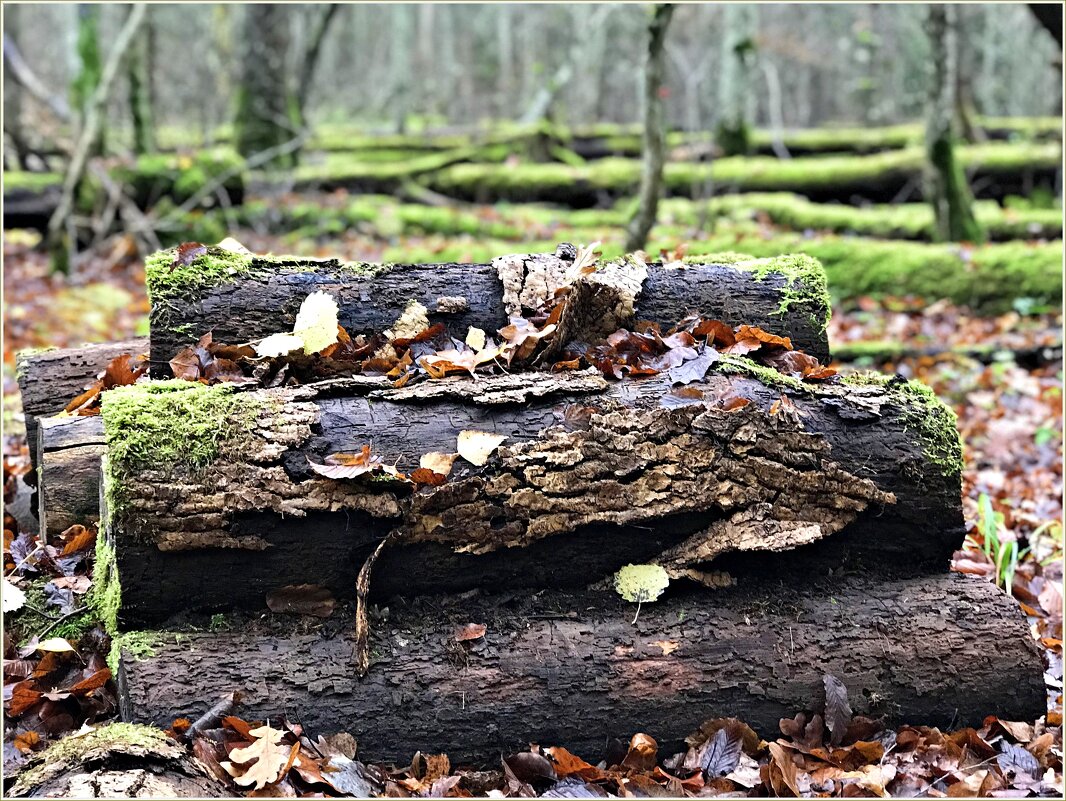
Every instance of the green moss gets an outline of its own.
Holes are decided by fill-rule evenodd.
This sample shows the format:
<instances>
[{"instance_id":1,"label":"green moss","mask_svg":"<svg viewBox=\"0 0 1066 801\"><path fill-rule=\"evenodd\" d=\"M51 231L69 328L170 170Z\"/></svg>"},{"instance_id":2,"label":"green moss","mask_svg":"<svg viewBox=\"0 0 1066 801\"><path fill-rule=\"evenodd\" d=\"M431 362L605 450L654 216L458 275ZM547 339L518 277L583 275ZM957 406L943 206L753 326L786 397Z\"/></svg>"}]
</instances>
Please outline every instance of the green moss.
<instances>
[{"instance_id":1,"label":"green moss","mask_svg":"<svg viewBox=\"0 0 1066 801\"><path fill-rule=\"evenodd\" d=\"M783 315L792 308L807 315L816 328L823 331L831 318L831 305L825 270L817 259L803 254L793 254L737 265L740 269L751 270L758 281L773 275L785 276L785 284L782 290L782 297L776 313Z\"/></svg>"},{"instance_id":2,"label":"green moss","mask_svg":"<svg viewBox=\"0 0 1066 801\"><path fill-rule=\"evenodd\" d=\"M170 380L117 388L103 397L101 411L108 451L102 468L108 520L124 517L128 500L124 481L131 472L145 468L197 471L209 465L216 458L221 442L235 438L250 426L260 409L258 402L247 394L236 394L230 385L206 386L197 382ZM115 605L118 601L107 595L108 604Z\"/></svg>"},{"instance_id":3,"label":"green moss","mask_svg":"<svg viewBox=\"0 0 1066 801\"><path fill-rule=\"evenodd\" d=\"M63 184L63 177L60 173L17 171L4 171L2 176L4 193L17 191L38 192L54 187L58 189Z\"/></svg>"},{"instance_id":4,"label":"green moss","mask_svg":"<svg viewBox=\"0 0 1066 801\"><path fill-rule=\"evenodd\" d=\"M169 633L154 631L132 631L121 634L113 632L111 646L107 659L107 663L113 674L117 676L121 657L124 651L133 660L138 661L153 657L156 653L156 647L169 637Z\"/></svg>"},{"instance_id":5,"label":"green moss","mask_svg":"<svg viewBox=\"0 0 1066 801\"><path fill-rule=\"evenodd\" d=\"M843 382L854 385L870 385L884 387L893 396L901 411L901 418L908 429L916 431L922 443L925 457L938 473L944 476L958 475L963 469L962 445L957 425L957 414L941 400L928 385L914 380L902 381L895 377L873 372L851 373L843 378Z\"/></svg>"},{"instance_id":6,"label":"green moss","mask_svg":"<svg viewBox=\"0 0 1066 801\"><path fill-rule=\"evenodd\" d=\"M747 357L730 354L721 354L717 362L713 364L713 369L723 373L743 375L758 380L767 386L789 391L809 394L813 391L812 386L792 376L783 374L771 367L759 364Z\"/></svg>"},{"instance_id":7,"label":"green moss","mask_svg":"<svg viewBox=\"0 0 1066 801\"><path fill-rule=\"evenodd\" d=\"M121 588L114 548L108 541L103 524L97 537L95 551L95 558L93 570L93 584L88 599L89 605L106 630L114 636L118 629L118 614L121 607ZM111 489L105 486L105 495ZM105 465L105 480L107 475Z\"/></svg>"},{"instance_id":8,"label":"green moss","mask_svg":"<svg viewBox=\"0 0 1066 801\"><path fill-rule=\"evenodd\" d=\"M282 256L241 254L215 247L208 247L206 251L187 264L175 265L176 249L169 249L152 254L145 261L146 283L149 298L153 307L153 321L157 320L157 314L173 303L208 288L236 282L253 277L265 277L282 270L293 273L312 272L322 269L324 264L331 270L343 275L362 276L379 274L391 269L391 265L354 262L341 263L325 262Z\"/></svg>"}]
</instances>

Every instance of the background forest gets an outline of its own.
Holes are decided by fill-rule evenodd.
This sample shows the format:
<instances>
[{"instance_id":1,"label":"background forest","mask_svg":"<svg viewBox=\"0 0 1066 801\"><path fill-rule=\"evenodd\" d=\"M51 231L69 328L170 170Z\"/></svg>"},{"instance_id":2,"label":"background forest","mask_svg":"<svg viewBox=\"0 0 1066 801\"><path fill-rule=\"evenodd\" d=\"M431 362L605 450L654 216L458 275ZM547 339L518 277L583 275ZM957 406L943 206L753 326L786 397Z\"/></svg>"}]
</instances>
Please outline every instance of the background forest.
<instances>
[{"instance_id":1,"label":"background forest","mask_svg":"<svg viewBox=\"0 0 1066 801\"><path fill-rule=\"evenodd\" d=\"M1061 4L678 4L669 10L648 4L80 4L3 2L3 371L4 573L26 598L5 614L5 774L12 777L51 742L117 715L117 688L103 662L110 646L92 605L94 520L72 511L61 529L39 533L37 482L19 383L29 361L49 349L121 341L144 347L154 276L145 259L161 249L233 238L253 252L386 263L484 262L506 253L553 252L560 241L596 248L608 259L638 248L664 262L708 254L809 254L825 265L833 314L828 330L835 370L874 369L922 380L956 411L964 446L963 492L968 536L952 568L989 580L1020 603L1045 661L1048 710L1038 721L996 722L962 736L984 760L969 759L945 732L914 729L916 760L892 750L867 763L853 749L843 762L805 752L803 789L830 794L1061 794L1063 509L1062 504L1063 61ZM684 793L775 793L765 752L749 783L704 772ZM388 791L460 793L470 780L438 786L415 766L380 782ZM56 637L69 641L82 657L42 655L35 644ZM32 414L93 414L73 396ZM127 379L108 374L97 383L106 389ZM294 775L284 791L310 789ZM1024 767L996 760L1005 751Z\"/></svg>"}]
</instances>

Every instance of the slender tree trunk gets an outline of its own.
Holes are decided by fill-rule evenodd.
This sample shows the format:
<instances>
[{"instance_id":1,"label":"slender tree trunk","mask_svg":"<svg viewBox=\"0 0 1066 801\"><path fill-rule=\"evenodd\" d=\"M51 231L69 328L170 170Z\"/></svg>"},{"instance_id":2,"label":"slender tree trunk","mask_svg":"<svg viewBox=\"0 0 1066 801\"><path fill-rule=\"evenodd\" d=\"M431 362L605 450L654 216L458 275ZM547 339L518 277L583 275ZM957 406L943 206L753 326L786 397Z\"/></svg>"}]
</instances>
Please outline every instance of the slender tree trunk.
<instances>
[{"instance_id":1,"label":"slender tree trunk","mask_svg":"<svg viewBox=\"0 0 1066 801\"><path fill-rule=\"evenodd\" d=\"M146 5L138 2L125 22L117 37L95 87L86 105L82 127L65 176L60 201L48 224L47 238L54 272L69 273L76 248L76 239L72 216L75 195L86 169L93 143L97 141L102 128L104 111L116 77L130 46L144 20Z\"/></svg>"},{"instance_id":2,"label":"slender tree trunk","mask_svg":"<svg viewBox=\"0 0 1066 801\"><path fill-rule=\"evenodd\" d=\"M758 10L752 5L730 5L724 7L724 22L726 39L719 79L719 101L721 106L716 138L719 145L728 156L748 153L751 146L751 120L754 94L752 76L755 58L755 46L754 39Z\"/></svg>"},{"instance_id":3,"label":"slender tree trunk","mask_svg":"<svg viewBox=\"0 0 1066 801\"><path fill-rule=\"evenodd\" d=\"M151 11L146 14L143 32L133 44L127 67L127 77L129 88L129 99L133 130L133 143L134 151L137 155L155 152L154 119L151 78L152 30Z\"/></svg>"},{"instance_id":4,"label":"slender tree trunk","mask_svg":"<svg viewBox=\"0 0 1066 801\"><path fill-rule=\"evenodd\" d=\"M84 3L78 6L77 15L77 51L79 62L79 68L71 88L73 104L79 115L82 127L86 127L89 108L94 93L101 81L101 60L98 29L100 12L100 6ZM102 127L90 144L90 155L100 155L106 150L106 136Z\"/></svg>"},{"instance_id":5,"label":"slender tree trunk","mask_svg":"<svg viewBox=\"0 0 1066 801\"><path fill-rule=\"evenodd\" d=\"M983 235L975 219L972 207L973 199L962 167L956 159L954 150L955 130L957 51L955 45L957 9L949 5L935 4L929 6L926 18L926 30L930 41L933 72L928 103L926 138L928 195L933 205L939 238L949 241L980 241Z\"/></svg>"},{"instance_id":6,"label":"slender tree trunk","mask_svg":"<svg viewBox=\"0 0 1066 801\"><path fill-rule=\"evenodd\" d=\"M25 162L27 146L22 120L22 89L11 69L6 69L3 78L3 98L4 132L11 138L13 168L25 169ZM8 37L15 41L19 35L21 11L19 5L9 5L4 11L5 56L8 52L6 41ZM7 158L5 160L5 169L9 169Z\"/></svg>"},{"instance_id":7,"label":"slender tree trunk","mask_svg":"<svg viewBox=\"0 0 1066 801\"><path fill-rule=\"evenodd\" d=\"M648 236L655 223L659 200L662 190L662 177L666 143L666 129L662 91L665 80L665 38L674 10L674 4L657 4L652 12L648 27L648 46L644 85L644 103L643 160L638 207L628 227L626 243L626 249L630 252L644 249Z\"/></svg>"},{"instance_id":8,"label":"slender tree trunk","mask_svg":"<svg viewBox=\"0 0 1066 801\"><path fill-rule=\"evenodd\" d=\"M301 121L306 126L307 103L309 98L317 65L319 60L324 39L342 4L338 3L331 3L321 12L312 29L308 38L308 43L303 56L297 89L297 104Z\"/></svg>"},{"instance_id":9,"label":"slender tree trunk","mask_svg":"<svg viewBox=\"0 0 1066 801\"><path fill-rule=\"evenodd\" d=\"M255 4L244 7L243 49L237 113L235 122L237 150L246 158L276 148L279 154L272 159L272 165L280 167L290 166L296 162L295 150L285 151L284 145L298 137L301 130L297 97L292 90L287 67L291 36L290 25L290 10L278 4Z\"/></svg>"}]
</instances>

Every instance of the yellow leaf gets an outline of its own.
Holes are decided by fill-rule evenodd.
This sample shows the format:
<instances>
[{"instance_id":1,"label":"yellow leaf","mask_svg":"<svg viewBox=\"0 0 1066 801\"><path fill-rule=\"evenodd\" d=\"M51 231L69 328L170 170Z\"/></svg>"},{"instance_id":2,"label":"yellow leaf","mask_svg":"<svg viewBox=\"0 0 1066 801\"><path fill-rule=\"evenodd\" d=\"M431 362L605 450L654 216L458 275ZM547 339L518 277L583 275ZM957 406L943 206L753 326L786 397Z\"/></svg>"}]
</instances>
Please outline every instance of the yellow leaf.
<instances>
[{"instance_id":1,"label":"yellow leaf","mask_svg":"<svg viewBox=\"0 0 1066 801\"><path fill-rule=\"evenodd\" d=\"M36 647L38 651L55 652L73 652L75 650L68 640L58 637L54 637L39 643Z\"/></svg>"},{"instance_id":2,"label":"yellow leaf","mask_svg":"<svg viewBox=\"0 0 1066 801\"><path fill-rule=\"evenodd\" d=\"M642 565L629 564L619 570L615 577L615 590L627 601L638 603L646 603L656 600L669 585L669 576L661 566L648 564Z\"/></svg>"},{"instance_id":3,"label":"yellow leaf","mask_svg":"<svg viewBox=\"0 0 1066 801\"><path fill-rule=\"evenodd\" d=\"M427 469L444 476L449 475L459 454L455 453L451 454L447 454L440 452L430 452L423 455L420 459L420 467Z\"/></svg>"},{"instance_id":4,"label":"yellow leaf","mask_svg":"<svg viewBox=\"0 0 1066 801\"><path fill-rule=\"evenodd\" d=\"M486 343L486 332L482 329L474 327L469 327L465 342L469 347L475 351L480 351L484 350Z\"/></svg>"},{"instance_id":5,"label":"yellow leaf","mask_svg":"<svg viewBox=\"0 0 1066 801\"><path fill-rule=\"evenodd\" d=\"M506 436L475 430L464 430L459 433L457 447L458 454L468 461L477 466L481 466L485 464L492 453L506 440Z\"/></svg>"},{"instance_id":6,"label":"yellow leaf","mask_svg":"<svg viewBox=\"0 0 1066 801\"><path fill-rule=\"evenodd\" d=\"M333 297L326 292L318 291L309 295L304 299L295 321L293 334L303 340L304 353L308 355L320 352L338 341L338 306Z\"/></svg>"}]
</instances>

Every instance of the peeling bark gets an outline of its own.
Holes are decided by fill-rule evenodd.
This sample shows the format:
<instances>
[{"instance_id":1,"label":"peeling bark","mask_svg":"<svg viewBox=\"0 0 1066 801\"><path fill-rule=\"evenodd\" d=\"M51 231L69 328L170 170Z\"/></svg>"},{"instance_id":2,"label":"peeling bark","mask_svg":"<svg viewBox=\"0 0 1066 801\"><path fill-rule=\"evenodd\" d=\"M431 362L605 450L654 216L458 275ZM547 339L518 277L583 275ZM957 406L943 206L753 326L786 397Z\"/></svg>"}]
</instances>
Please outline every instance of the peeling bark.
<instances>
[{"instance_id":1,"label":"peeling bark","mask_svg":"<svg viewBox=\"0 0 1066 801\"><path fill-rule=\"evenodd\" d=\"M128 627L159 620L179 609L261 608L266 591L288 584L322 584L341 597L352 597L359 568L387 534L397 533L374 567L370 596L448 593L476 588L584 586L610 575L625 563L661 560L676 576L709 561L744 581L779 575L821 574L842 564L871 565L882 574L944 569L963 536L959 474L931 464L906 399L884 387L828 385L792 392L796 418L769 412L782 392L749 378L711 373L703 384L708 398L728 392L750 399L748 406L727 413L710 402L668 411L659 404L670 383L666 376L607 384L599 375L562 373L450 379L397 389L382 389L378 379L346 379L292 389L250 392L258 416L229 421L241 433L223 445L216 461L203 471L168 465L112 465L125 500L121 511L107 509L107 534L115 543L122 588L121 625ZM462 430L492 431L508 438L484 468L458 461L446 483L412 493L407 486L322 478L308 467L331 453L357 453L365 443L404 473L417 467L422 453L453 452ZM567 430L560 422L570 404L587 412L578 430Z\"/></svg>"},{"instance_id":2,"label":"peeling bark","mask_svg":"<svg viewBox=\"0 0 1066 801\"><path fill-rule=\"evenodd\" d=\"M953 574L872 584L865 578L800 583L787 589L774 582L754 582L721 591L669 589L659 602L644 605L637 624L630 624L633 608L611 592L512 594L502 596L437 598L392 605L388 618L371 628L371 669L361 681L352 675L350 633L337 634L338 622L287 621L272 615L230 619L225 632L157 633L148 654L122 649L118 677L123 719L164 724L179 716L196 719L221 693L244 690L246 719L275 719L283 713L312 733L346 731L358 738L361 759L407 761L415 751L447 753L454 763L489 763L532 742L562 745L595 763L608 739L645 731L658 739L661 754L682 750L682 739L708 717L737 716L769 740L776 736L778 720L804 709L821 712L824 673L843 680L853 712L897 723L960 727L979 724L988 713L1009 720L1032 720L1046 711L1041 659L1016 603L988 582ZM456 628L472 622L486 624L488 633L471 647L454 641ZM658 642L674 642L679 646L667 656Z\"/></svg>"},{"instance_id":3,"label":"peeling bark","mask_svg":"<svg viewBox=\"0 0 1066 801\"><path fill-rule=\"evenodd\" d=\"M335 262L253 262L251 273L224 285L187 290L178 303L155 298L151 315L151 354L155 378L168 375L167 362L182 348L212 330L216 342L245 342L291 328L300 305L310 292L324 289L338 299L341 323L351 334L384 331L396 321L413 298L428 309L430 323L443 322L460 338L471 325L492 333L507 324L509 315L539 307L564 281L570 262L550 254L502 257L493 264L394 265L374 274L358 273ZM829 351L823 324L824 302L811 300L819 309L787 303L785 299L811 287L790 286L788 277L772 271L763 275L726 265L691 265L681 272L652 264L635 305L635 318L672 326L693 310L733 325L755 325L791 338L795 347L826 361Z\"/></svg>"}]
</instances>

